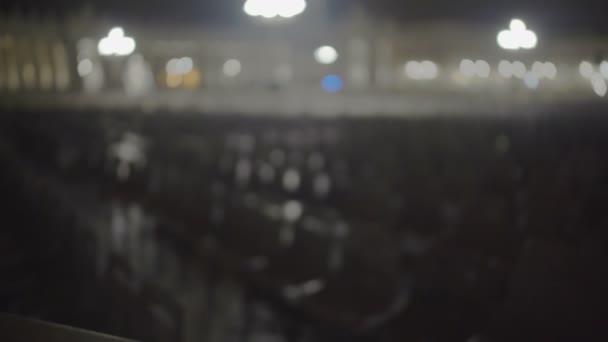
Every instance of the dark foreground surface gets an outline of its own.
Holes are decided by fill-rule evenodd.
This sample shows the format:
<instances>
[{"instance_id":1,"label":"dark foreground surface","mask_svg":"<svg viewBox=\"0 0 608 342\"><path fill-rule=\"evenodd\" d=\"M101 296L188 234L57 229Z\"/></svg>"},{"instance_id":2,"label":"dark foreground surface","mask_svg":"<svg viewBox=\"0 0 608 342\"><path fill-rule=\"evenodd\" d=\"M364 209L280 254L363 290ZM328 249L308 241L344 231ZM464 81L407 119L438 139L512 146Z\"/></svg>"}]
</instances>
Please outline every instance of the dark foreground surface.
<instances>
[{"instance_id":1,"label":"dark foreground surface","mask_svg":"<svg viewBox=\"0 0 608 342\"><path fill-rule=\"evenodd\" d=\"M0 329L3 341L10 342L19 342L23 341L36 342L129 342L127 340L110 336L71 327L45 322L38 320L28 319L14 315L0 314Z\"/></svg>"},{"instance_id":2,"label":"dark foreground surface","mask_svg":"<svg viewBox=\"0 0 608 342\"><path fill-rule=\"evenodd\" d=\"M549 110L541 116L500 118L356 119L278 119L231 116L188 116L93 113L4 113L1 119L0 164L2 199L0 310L147 341L538 341L605 340L608 311L608 215L608 118L603 108L581 106Z\"/></svg>"}]
</instances>

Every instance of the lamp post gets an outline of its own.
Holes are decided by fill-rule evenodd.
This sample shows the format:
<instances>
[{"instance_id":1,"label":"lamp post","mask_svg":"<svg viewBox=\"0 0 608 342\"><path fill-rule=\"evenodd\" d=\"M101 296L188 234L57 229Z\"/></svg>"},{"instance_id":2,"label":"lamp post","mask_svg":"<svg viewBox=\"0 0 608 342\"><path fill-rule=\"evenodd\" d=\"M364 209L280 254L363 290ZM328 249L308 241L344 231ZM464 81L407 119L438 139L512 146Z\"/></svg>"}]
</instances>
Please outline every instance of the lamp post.
<instances>
[{"instance_id":1,"label":"lamp post","mask_svg":"<svg viewBox=\"0 0 608 342\"><path fill-rule=\"evenodd\" d=\"M502 49L509 50L529 49L533 49L537 46L538 40L537 36L535 32L527 28L526 24L521 19L512 19L510 23L509 29L500 31L497 36L497 43Z\"/></svg>"},{"instance_id":2,"label":"lamp post","mask_svg":"<svg viewBox=\"0 0 608 342\"><path fill-rule=\"evenodd\" d=\"M135 40L131 37L125 36L124 31L121 27L115 27L110 30L107 37L101 39L98 44L98 50L100 55L105 56L127 56L131 54L135 51L136 45Z\"/></svg>"},{"instance_id":3,"label":"lamp post","mask_svg":"<svg viewBox=\"0 0 608 342\"><path fill-rule=\"evenodd\" d=\"M282 18L286 19L294 17L304 12L307 6L306 0L246 0L243 9L246 14L253 17L262 17L267 19Z\"/></svg>"}]
</instances>

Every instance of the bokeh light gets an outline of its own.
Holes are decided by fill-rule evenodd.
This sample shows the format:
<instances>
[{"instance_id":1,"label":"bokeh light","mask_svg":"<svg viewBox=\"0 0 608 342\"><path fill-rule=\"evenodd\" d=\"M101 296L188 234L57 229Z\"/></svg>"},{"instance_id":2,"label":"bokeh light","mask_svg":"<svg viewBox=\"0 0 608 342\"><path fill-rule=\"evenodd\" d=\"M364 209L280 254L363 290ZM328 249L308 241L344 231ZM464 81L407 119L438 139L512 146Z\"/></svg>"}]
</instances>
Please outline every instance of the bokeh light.
<instances>
[{"instance_id":1,"label":"bokeh light","mask_svg":"<svg viewBox=\"0 0 608 342\"><path fill-rule=\"evenodd\" d=\"M423 77L426 79L434 79L438 77L438 73L439 73L437 64L431 61L422 61L420 64L421 71L422 69Z\"/></svg>"},{"instance_id":2,"label":"bokeh light","mask_svg":"<svg viewBox=\"0 0 608 342\"><path fill-rule=\"evenodd\" d=\"M512 63L513 67L513 75L517 78L523 79L525 77L527 70L527 69L524 63L520 61L516 61Z\"/></svg>"},{"instance_id":3,"label":"bokeh light","mask_svg":"<svg viewBox=\"0 0 608 342\"><path fill-rule=\"evenodd\" d=\"M301 202L294 200L290 200L283 205L283 216L286 221L293 222L297 221L302 216L304 208Z\"/></svg>"},{"instance_id":4,"label":"bokeh light","mask_svg":"<svg viewBox=\"0 0 608 342\"><path fill-rule=\"evenodd\" d=\"M439 72L437 64L431 61L426 60L421 62L415 61L410 61L406 63L404 67L404 71L408 78L415 80L431 80L437 78Z\"/></svg>"},{"instance_id":5,"label":"bokeh light","mask_svg":"<svg viewBox=\"0 0 608 342\"><path fill-rule=\"evenodd\" d=\"M600 74L606 79L608 79L608 61L602 61L599 66Z\"/></svg>"},{"instance_id":6,"label":"bokeh light","mask_svg":"<svg viewBox=\"0 0 608 342\"><path fill-rule=\"evenodd\" d=\"M115 27L109 31L108 36L100 40L98 46L98 52L103 56L127 56L131 54L135 51L136 45L135 40L132 38L124 35L124 30L120 27Z\"/></svg>"},{"instance_id":7,"label":"bokeh light","mask_svg":"<svg viewBox=\"0 0 608 342\"><path fill-rule=\"evenodd\" d=\"M165 70L168 74L179 74L178 69L178 65L179 59L175 58L171 59L166 63Z\"/></svg>"},{"instance_id":8,"label":"bokeh light","mask_svg":"<svg viewBox=\"0 0 608 342\"><path fill-rule=\"evenodd\" d=\"M460 64L460 73L467 77L472 77L476 76L482 78L488 78L491 72L491 68L487 61L483 60L479 60L475 61L475 62L469 59L463 59Z\"/></svg>"},{"instance_id":9,"label":"bokeh light","mask_svg":"<svg viewBox=\"0 0 608 342\"><path fill-rule=\"evenodd\" d=\"M222 69L224 74L225 75L229 77L234 77L238 76L241 72L242 70L242 66L240 61L236 59L228 59L224 64Z\"/></svg>"},{"instance_id":10,"label":"bokeh light","mask_svg":"<svg viewBox=\"0 0 608 342\"><path fill-rule=\"evenodd\" d=\"M338 52L337 51L334 47L325 45L320 47L316 49L315 54L314 52L315 59L318 63L327 65L336 62L339 56Z\"/></svg>"},{"instance_id":11,"label":"bokeh light","mask_svg":"<svg viewBox=\"0 0 608 342\"><path fill-rule=\"evenodd\" d=\"M536 61L532 64L531 71L531 72L535 74L537 77L542 78L544 74L544 63L538 62L540 61Z\"/></svg>"},{"instance_id":12,"label":"bokeh light","mask_svg":"<svg viewBox=\"0 0 608 342\"><path fill-rule=\"evenodd\" d=\"M557 68L554 63L550 62L545 62L543 66L543 73L545 77L552 80L556 78L557 76Z\"/></svg>"},{"instance_id":13,"label":"bokeh light","mask_svg":"<svg viewBox=\"0 0 608 342\"><path fill-rule=\"evenodd\" d=\"M593 73L590 77L591 82L593 90L595 94L601 97L605 96L608 90L607 86L606 81L601 74L597 73Z\"/></svg>"},{"instance_id":14,"label":"bokeh light","mask_svg":"<svg viewBox=\"0 0 608 342\"><path fill-rule=\"evenodd\" d=\"M421 78L421 71L419 65L419 63L415 61L410 61L405 64L404 69L405 72L408 77L412 79L417 79Z\"/></svg>"},{"instance_id":15,"label":"bokeh light","mask_svg":"<svg viewBox=\"0 0 608 342\"><path fill-rule=\"evenodd\" d=\"M176 64L176 68L178 73L183 75L189 73L193 68L193 62L192 58L188 57L183 57L178 60Z\"/></svg>"},{"instance_id":16,"label":"bokeh light","mask_svg":"<svg viewBox=\"0 0 608 342\"><path fill-rule=\"evenodd\" d=\"M526 25L521 19L513 19L510 23L509 29L507 30L500 31L497 37L497 42L500 47L508 50L531 49L535 48L537 45L538 39L535 33L531 30L527 29Z\"/></svg>"},{"instance_id":17,"label":"bokeh light","mask_svg":"<svg viewBox=\"0 0 608 342\"><path fill-rule=\"evenodd\" d=\"M328 75L322 78L321 85L323 89L323 90L329 93L335 93L339 92L343 89L344 85L343 80L337 75L335 75L331 74L333 75Z\"/></svg>"},{"instance_id":18,"label":"bokeh light","mask_svg":"<svg viewBox=\"0 0 608 342\"><path fill-rule=\"evenodd\" d=\"M482 78L488 78L490 74L490 69L491 71L489 64L484 60L477 60L475 63L476 75Z\"/></svg>"},{"instance_id":19,"label":"bokeh light","mask_svg":"<svg viewBox=\"0 0 608 342\"><path fill-rule=\"evenodd\" d=\"M503 60L499 62L498 67L498 71L501 76L506 78L510 78L512 77L514 72L514 68L511 62L504 60Z\"/></svg>"},{"instance_id":20,"label":"bokeh light","mask_svg":"<svg viewBox=\"0 0 608 342\"><path fill-rule=\"evenodd\" d=\"M90 75L93 71L93 63L90 59L86 58L85 58L78 63L77 70L78 74L82 77L85 77Z\"/></svg>"},{"instance_id":21,"label":"bokeh light","mask_svg":"<svg viewBox=\"0 0 608 342\"><path fill-rule=\"evenodd\" d=\"M182 82L184 87L191 89L195 89L199 87L200 87L201 81L202 79L200 71L196 69L194 69L187 73L187 74L183 75L183 79Z\"/></svg>"},{"instance_id":22,"label":"bokeh light","mask_svg":"<svg viewBox=\"0 0 608 342\"><path fill-rule=\"evenodd\" d=\"M269 19L278 17L285 18L291 18L304 12L307 6L306 0L247 0L243 7L245 13L250 16L260 16Z\"/></svg>"},{"instance_id":23,"label":"bokeh light","mask_svg":"<svg viewBox=\"0 0 608 342\"><path fill-rule=\"evenodd\" d=\"M182 85L183 80L183 76L178 74L167 73L165 79L167 87L172 88L176 88Z\"/></svg>"},{"instance_id":24,"label":"bokeh light","mask_svg":"<svg viewBox=\"0 0 608 342\"><path fill-rule=\"evenodd\" d=\"M182 57L180 58L173 58L168 61L166 65L165 69L168 74L185 75L192 71L194 67L194 63L191 57Z\"/></svg>"},{"instance_id":25,"label":"bokeh light","mask_svg":"<svg viewBox=\"0 0 608 342\"><path fill-rule=\"evenodd\" d=\"M285 172L282 180L284 189L291 192L297 191L300 186L301 182L301 177L299 172L295 169L289 169L285 171Z\"/></svg>"},{"instance_id":26,"label":"bokeh light","mask_svg":"<svg viewBox=\"0 0 608 342\"><path fill-rule=\"evenodd\" d=\"M523 80L526 87L533 90L537 89L540 83L540 80L538 75L533 71L528 71L525 75Z\"/></svg>"},{"instance_id":27,"label":"bokeh light","mask_svg":"<svg viewBox=\"0 0 608 342\"><path fill-rule=\"evenodd\" d=\"M475 62L469 59L465 59L461 61L460 66L460 71L463 75L468 77L472 77L476 75L476 69Z\"/></svg>"},{"instance_id":28,"label":"bokeh light","mask_svg":"<svg viewBox=\"0 0 608 342\"><path fill-rule=\"evenodd\" d=\"M587 79L590 79L594 72L594 67L590 62L586 61L582 61L579 66L579 71L581 75L582 76Z\"/></svg>"}]
</instances>

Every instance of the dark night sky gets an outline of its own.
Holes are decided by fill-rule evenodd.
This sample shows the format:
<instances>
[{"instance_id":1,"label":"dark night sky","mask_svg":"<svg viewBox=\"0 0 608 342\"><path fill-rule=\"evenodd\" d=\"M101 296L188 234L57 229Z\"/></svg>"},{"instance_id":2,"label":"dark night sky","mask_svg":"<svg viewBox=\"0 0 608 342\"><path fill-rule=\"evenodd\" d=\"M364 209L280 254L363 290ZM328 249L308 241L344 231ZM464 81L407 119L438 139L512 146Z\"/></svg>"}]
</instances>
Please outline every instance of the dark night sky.
<instances>
[{"instance_id":1,"label":"dark night sky","mask_svg":"<svg viewBox=\"0 0 608 342\"><path fill-rule=\"evenodd\" d=\"M608 1L596 0L498 0L492 1L464 0L330 0L333 15L338 16L347 8L357 2L363 3L374 15L382 17L392 17L405 22L416 22L440 19L452 19L491 23L502 23L515 16L520 17L548 31L569 33L574 32L608 33ZM118 20L136 20L168 23L185 23L190 24L211 23L237 24L243 17L241 10L244 0L56 0L2 0L0 6L4 10L18 8L23 11L52 11L60 14L78 10L88 4L93 6L98 12Z\"/></svg>"}]
</instances>

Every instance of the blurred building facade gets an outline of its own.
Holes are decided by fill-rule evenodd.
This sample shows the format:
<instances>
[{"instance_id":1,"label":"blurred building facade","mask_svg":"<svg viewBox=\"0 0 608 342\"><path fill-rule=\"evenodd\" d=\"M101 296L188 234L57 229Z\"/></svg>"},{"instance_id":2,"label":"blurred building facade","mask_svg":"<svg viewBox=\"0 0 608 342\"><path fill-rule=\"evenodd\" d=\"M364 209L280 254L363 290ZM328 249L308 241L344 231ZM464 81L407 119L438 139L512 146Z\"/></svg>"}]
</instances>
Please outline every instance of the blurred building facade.
<instances>
[{"instance_id":1,"label":"blurred building facade","mask_svg":"<svg viewBox=\"0 0 608 342\"><path fill-rule=\"evenodd\" d=\"M155 24L122 26L126 35L136 40L136 50L128 56L100 56L97 44L116 23L88 12L62 20L45 16L5 14L0 22L0 91L3 104L20 105L107 107L140 107L152 111L159 109L269 113L355 114L374 113L440 112L532 103L575 102L604 96L608 74L608 63L601 64L606 39L584 37L544 38L541 33L538 46L535 50L517 51L501 50L496 43L497 28L453 22L401 23L371 18L362 9L355 9L337 21L331 21L323 2L313 2L301 17L280 21L254 18L239 27L159 27ZM338 54L327 63L315 59L315 50L322 46L332 46ZM594 68L589 75L579 70L585 60ZM37 101L29 101L34 93Z\"/></svg>"}]
</instances>

